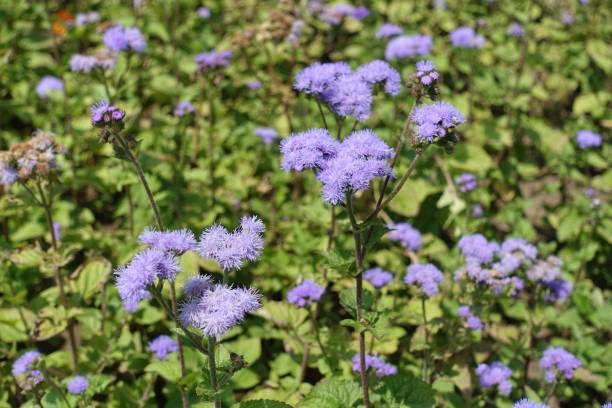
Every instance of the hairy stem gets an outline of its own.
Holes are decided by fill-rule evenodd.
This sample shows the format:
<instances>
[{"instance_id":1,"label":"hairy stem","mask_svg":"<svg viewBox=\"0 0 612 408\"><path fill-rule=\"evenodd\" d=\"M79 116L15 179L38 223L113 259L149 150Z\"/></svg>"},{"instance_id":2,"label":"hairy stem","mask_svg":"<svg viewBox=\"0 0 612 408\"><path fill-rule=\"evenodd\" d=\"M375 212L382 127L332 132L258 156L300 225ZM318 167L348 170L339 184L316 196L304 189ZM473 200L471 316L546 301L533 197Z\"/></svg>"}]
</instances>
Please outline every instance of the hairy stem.
<instances>
[{"instance_id":1,"label":"hairy stem","mask_svg":"<svg viewBox=\"0 0 612 408\"><path fill-rule=\"evenodd\" d=\"M184 353L183 347L183 343L181 338L177 333L177 337L179 360L180 363L181 377L184 378L187 376ZM170 282L171 300L172 311L175 317L176 322L177 310L176 293L175 284L174 280ZM184 408L189 408L190 406L189 397L188 392L184 386L179 387L181 393L182 403ZM177 323L177 328L179 327Z\"/></svg>"},{"instance_id":2,"label":"hairy stem","mask_svg":"<svg viewBox=\"0 0 612 408\"><path fill-rule=\"evenodd\" d=\"M211 383L212 390L216 393L218 390L218 385L216 371L215 353L216 341L215 337L208 337L208 361ZM221 402L215 394L214 399L214 408L221 408Z\"/></svg>"},{"instance_id":3,"label":"hairy stem","mask_svg":"<svg viewBox=\"0 0 612 408\"><path fill-rule=\"evenodd\" d=\"M428 323L426 311L426 300L424 296L421 299L423 321L424 327L424 332L425 344L422 373L424 382L429 383L428 368L428 364L429 354L427 349L429 344Z\"/></svg>"}]
</instances>

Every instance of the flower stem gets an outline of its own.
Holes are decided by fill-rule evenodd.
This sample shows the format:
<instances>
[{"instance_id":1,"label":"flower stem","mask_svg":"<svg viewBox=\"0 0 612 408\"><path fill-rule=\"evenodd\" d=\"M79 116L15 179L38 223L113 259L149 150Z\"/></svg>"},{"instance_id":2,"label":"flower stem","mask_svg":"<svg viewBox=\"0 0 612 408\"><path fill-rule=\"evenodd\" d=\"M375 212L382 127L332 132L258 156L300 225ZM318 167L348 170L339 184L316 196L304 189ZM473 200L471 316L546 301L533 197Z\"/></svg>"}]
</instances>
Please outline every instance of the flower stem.
<instances>
[{"instance_id":1,"label":"flower stem","mask_svg":"<svg viewBox=\"0 0 612 408\"><path fill-rule=\"evenodd\" d=\"M425 345L423 363L423 381L429 384L428 369L428 364L429 354L427 349L429 341L428 326L427 316L426 311L426 300L424 296L421 299L422 310L424 329Z\"/></svg>"},{"instance_id":2,"label":"flower stem","mask_svg":"<svg viewBox=\"0 0 612 408\"><path fill-rule=\"evenodd\" d=\"M216 393L218 390L218 385L216 373L215 351L216 343L216 339L213 337L208 337L208 360L209 368L211 383L212 390ZM215 394L214 398L214 408L221 408L221 402Z\"/></svg>"},{"instance_id":3,"label":"flower stem","mask_svg":"<svg viewBox=\"0 0 612 408\"><path fill-rule=\"evenodd\" d=\"M187 376L184 353L183 347L183 343L181 337L177 334L177 339L179 359L180 364L181 376L183 379ZM173 279L170 283L171 299L171 303L172 309L174 316L177 316L177 306L176 295L175 282ZM190 408L189 396L187 390L183 385L179 387L181 393L182 403L184 408ZM177 323L176 328L180 327Z\"/></svg>"}]
</instances>

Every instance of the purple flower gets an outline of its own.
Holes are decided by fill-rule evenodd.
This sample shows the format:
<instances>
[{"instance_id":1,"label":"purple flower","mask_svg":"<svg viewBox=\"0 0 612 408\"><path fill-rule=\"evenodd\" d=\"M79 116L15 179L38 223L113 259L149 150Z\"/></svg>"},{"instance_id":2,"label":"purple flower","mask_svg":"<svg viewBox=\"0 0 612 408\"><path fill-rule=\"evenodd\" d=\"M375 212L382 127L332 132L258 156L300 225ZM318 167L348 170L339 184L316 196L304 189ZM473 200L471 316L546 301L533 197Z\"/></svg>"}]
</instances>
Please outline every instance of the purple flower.
<instances>
[{"instance_id":1,"label":"purple flower","mask_svg":"<svg viewBox=\"0 0 612 408\"><path fill-rule=\"evenodd\" d=\"M523 28L520 24L516 23L514 23L508 28L507 33L507 35L512 36L520 37L524 37L525 33Z\"/></svg>"},{"instance_id":2,"label":"purple flower","mask_svg":"<svg viewBox=\"0 0 612 408\"><path fill-rule=\"evenodd\" d=\"M358 121L362 122L368 119L371 113L372 95L371 87L362 78L359 74L352 74L339 77L325 95L325 100L333 111L339 115L345 117L351 116L355 117Z\"/></svg>"},{"instance_id":3,"label":"purple flower","mask_svg":"<svg viewBox=\"0 0 612 408\"><path fill-rule=\"evenodd\" d=\"M435 64L431 61L427 60L423 60L416 63L416 67L417 71L416 76L422 84L427 86L432 84L434 82L439 78L439 74L435 70Z\"/></svg>"},{"instance_id":4,"label":"purple flower","mask_svg":"<svg viewBox=\"0 0 612 408\"><path fill-rule=\"evenodd\" d=\"M515 402L513 408L549 408L548 405L536 403L535 401L528 399L525 398Z\"/></svg>"},{"instance_id":5,"label":"purple flower","mask_svg":"<svg viewBox=\"0 0 612 408\"><path fill-rule=\"evenodd\" d=\"M543 299L550 302L554 302L558 300L565 301L572 292L573 288L571 283L564 279L556 279L546 282L542 282L542 285L549 291L543 295Z\"/></svg>"},{"instance_id":6,"label":"purple flower","mask_svg":"<svg viewBox=\"0 0 612 408\"><path fill-rule=\"evenodd\" d=\"M392 241L400 241L401 245L406 249L412 251L416 251L420 249L422 244L421 236L420 232L409 223L390 223L386 225L391 231L387 234L387 238Z\"/></svg>"},{"instance_id":7,"label":"purple flower","mask_svg":"<svg viewBox=\"0 0 612 408\"><path fill-rule=\"evenodd\" d=\"M459 191L463 193L472 191L476 188L477 184L476 178L474 174L468 173L461 173L454 181L459 187Z\"/></svg>"},{"instance_id":8,"label":"purple flower","mask_svg":"<svg viewBox=\"0 0 612 408\"><path fill-rule=\"evenodd\" d=\"M75 17L75 21L76 25L81 26L97 22L100 20L100 16L98 12L92 11L93 12L83 13L77 13Z\"/></svg>"},{"instance_id":9,"label":"purple flower","mask_svg":"<svg viewBox=\"0 0 612 408\"><path fill-rule=\"evenodd\" d=\"M201 71L207 68L211 68L224 67L228 65L232 57L232 50L227 50L221 51L211 50L213 51L203 52L197 55L194 60L198 65L198 70Z\"/></svg>"},{"instance_id":10,"label":"purple flower","mask_svg":"<svg viewBox=\"0 0 612 408\"><path fill-rule=\"evenodd\" d=\"M13 183L18 180L18 175L17 171L14 166L7 163L5 163L0 160L0 185L9 185Z\"/></svg>"},{"instance_id":11,"label":"purple flower","mask_svg":"<svg viewBox=\"0 0 612 408\"><path fill-rule=\"evenodd\" d=\"M178 352L178 343L170 337L166 335L161 335L150 342L148 346L148 350L155 353L156 357L160 360L163 361L169 353Z\"/></svg>"},{"instance_id":12,"label":"purple flower","mask_svg":"<svg viewBox=\"0 0 612 408\"><path fill-rule=\"evenodd\" d=\"M210 276L206 275L198 275L190 278L186 281L183 288L183 292L185 296L192 297L199 297L203 295L206 291L210 289L212 285L212 281Z\"/></svg>"},{"instance_id":13,"label":"purple flower","mask_svg":"<svg viewBox=\"0 0 612 408\"><path fill-rule=\"evenodd\" d=\"M386 62L381 60L374 60L357 68L357 73L363 81L372 86L380 82L385 82L385 92L391 95L395 96L399 94L401 87L401 83L400 74Z\"/></svg>"},{"instance_id":14,"label":"purple flower","mask_svg":"<svg viewBox=\"0 0 612 408\"><path fill-rule=\"evenodd\" d=\"M71 71L76 72L82 72L89 73L95 68L99 66L97 56L89 56L76 54L71 57L70 63Z\"/></svg>"},{"instance_id":15,"label":"purple flower","mask_svg":"<svg viewBox=\"0 0 612 408\"><path fill-rule=\"evenodd\" d=\"M289 138L285 139L281 142L280 150L283 156L282 161L281 168L287 172L291 170L300 171L306 168L316 167L323 168L328 160L336 155L341 143L333 139L327 129L315 128L302 133L292 134Z\"/></svg>"},{"instance_id":16,"label":"purple flower","mask_svg":"<svg viewBox=\"0 0 612 408\"><path fill-rule=\"evenodd\" d=\"M602 408L612 408L612 402L607 402L602 405ZM581 0L582 4L586 4L589 2L587 1L582 1Z\"/></svg>"},{"instance_id":17,"label":"purple flower","mask_svg":"<svg viewBox=\"0 0 612 408\"><path fill-rule=\"evenodd\" d=\"M333 25L337 25L341 23L343 17L350 17L354 19L359 21L369 16L370 12L366 7L362 6L356 7L349 4L342 3L329 7L325 7L322 12L320 16L321 19L329 24Z\"/></svg>"},{"instance_id":18,"label":"purple flower","mask_svg":"<svg viewBox=\"0 0 612 408\"><path fill-rule=\"evenodd\" d=\"M511 384L508 380L512 375L512 370L500 362L495 362L490 365L480 363L475 371L480 378L480 383L482 387L487 388L498 385L501 393L505 395L509 394L512 388Z\"/></svg>"},{"instance_id":19,"label":"purple flower","mask_svg":"<svg viewBox=\"0 0 612 408\"><path fill-rule=\"evenodd\" d=\"M260 295L254 288L233 288L226 285L218 284L214 285L201 296L193 299L189 302L181 305L180 309L179 318L183 325L195 327L199 329L207 336L219 339L232 327L241 322L244 318L247 312L252 312L260 308Z\"/></svg>"},{"instance_id":20,"label":"purple flower","mask_svg":"<svg viewBox=\"0 0 612 408\"><path fill-rule=\"evenodd\" d=\"M538 260L531 268L527 270L527 276L529 280L533 281L546 282L550 282L559 277L562 273L560 268L563 264L563 261L557 257L552 255L543 260Z\"/></svg>"},{"instance_id":21,"label":"purple flower","mask_svg":"<svg viewBox=\"0 0 612 408\"><path fill-rule=\"evenodd\" d=\"M545 350L542 357L539 362L540 367L546 370L545 378L547 382L551 383L555 381L556 379L557 372L562 372L567 380L573 378L573 371L582 365L580 361L572 354L562 347L550 347Z\"/></svg>"},{"instance_id":22,"label":"purple flower","mask_svg":"<svg viewBox=\"0 0 612 408\"><path fill-rule=\"evenodd\" d=\"M125 113L126 112L115 106L110 105L109 100L104 100L98 102L90 107L92 125L101 125L109 123L115 121L121 121L125 117Z\"/></svg>"},{"instance_id":23,"label":"purple flower","mask_svg":"<svg viewBox=\"0 0 612 408\"><path fill-rule=\"evenodd\" d=\"M443 101L439 101L429 105L421 105L414 110L412 114L412 118L417 126L416 135L421 143L430 143L434 142L439 138L445 137L455 127L466 122L463 115L459 110L448 103Z\"/></svg>"},{"instance_id":24,"label":"purple flower","mask_svg":"<svg viewBox=\"0 0 612 408\"><path fill-rule=\"evenodd\" d=\"M13 376L19 376L31 372L33 363L42 357L41 353L35 350L27 351L14 361L12 365L12 372Z\"/></svg>"},{"instance_id":25,"label":"purple flower","mask_svg":"<svg viewBox=\"0 0 612 408\"><path fill-rule=\"evenodd\" d=\"M109 50L118 51L126 50L130 49L137 52L142 52L146 47L146 42L140 30L136 27L125 27L121 25L115 25L105 31L103 38L104 43Z\"/></svg>"},{"instance_id":26,"label":"purple flower","mask_svg":"<svg viewBox=\"0 0 612 408\"><path fill-rule=\"evenodd\" d=\"M364 272L363 278L368 281L375 287L382 287L388 284L393 278L393 274L380 268L373 268Z\"/></svg>"},{"instance_id":27,"label":"purple flower","mask_svg":"<svg viewBox=\"0 0 612 408\"><path fill-rule=\"evenodd\" d=\"M29 391L33 389L37 385L44 381L43 371L39 370L30 370L25 378L17 378L17 382L20 388L21 388L25 391Z\"/></svg>"},{"instance_id":28,"label":"purple flower","mask_svg":"<svg viewBox=\"0 0 612 408\"><path fill-rule=\"evenodd\" d=\"M488 242L482 234L474 234L472 235L463 236L459 241L458 246L465 257L470 261L485 263L489 263L492 262L493 258L499 251L499 245L494 242Z\"/></svg>"},{"instance_id":29,"label":"purple flower","mask_svg":"<svg viewBox=\"0 0 612 408\"><path fill-rule=\"evenodd\" d=\"M287 296L288 302L294 304L299 307L304 307L320 300L320 299L325 292L325 287L317 284L313 281L309 279L307 279L287 292Z\"/></svg>"},{"instance_id":30,"label":"purple flower","mask_svg":"<svg viewBox=\"0 0 612 408\"><path fill-rule=\"evenodd\" d=\"M181 101L177 103L175 108L173 112L175 116L179 116L181 117L187 114L188 113L192 113L196 110L190 101Z\"/></svg>"},{"instance_id":31,"label":"purple flower","mask_svg":"<svg viewBox=\"0 0 612 408\"><path fill-rule=\"evenodd\" d=\"M85 392L89 385L89 380L84 376L76 376L68 382L67 387L68 391L73 395L77 395L81 394Z\"/></svg>"},{"instance_id":32,"label":"purple flower","mask_svg":"<svg viewBox=\"0 0 612 408\"><path fill-rule=\"evenodd\" d=\"M254 130L255 135L260 137L264 143L264 144L269 145L273 144L277 137L278 137L278 133L274 128L266 127L259 127Z\"/></svg>"},{"instance_id":33,"label":"purple flower","mask_svg":"<svg viewBox=\"0 0 612 408\"><path fill-rule=\"evenodd\" d=\"M432 38L426 35L401 35L390 40L385 51L385 59L390 61L401 58L411 58L416 56L429 54L433 45Z\"/></svg>"},{"instance_id":34,"label":"purple flower","mask_svg":"<svg viewBox=\"0 0 612 408\"><path fill-rule=\"evenodd\" d=\"M600 135L589 130L583 130L576 132L576 140L581 150L582 149L593 148L600 147L602 143L602 138Z\"/></svg>"},{"instance_id":35,"label":"purple flower","mask_svg":"<svg viewBox=\"0 0 612 408\"><path fill-rule=\"evenodd\" d=\"M402 29L402 28L394 24L390 23L384 23L378 30L375 34L376 38L385 38L401 34L403 30Z\"/></svg>"},{"instance_id":36,"label":"purple flower","mask_svg":"<svg viewBox=\"0 0 612 408\"><path fill-rule=\"evenodd\" d=\"M211 12L208 8L204 7L200 7L196 10L198 14L201 18L206 19L210 18L211 14Z\"/></svg>"},{"instance_id":37,"label":"purple flower","mask_svg":"<svg viewBox=\"0 0 612 408\"><path fill-rule=\"evenodd\" d=\"M537 248L531 244L526 240L522 238L507 238L502 244L500 249L500 253L502 256L509 255L519 255L524 258L527 258L534 261L537 257Z\"/></svg>"},{"instance_id":38,"label":"purple flower","mask_svg":"<svg viewBox=\"0 0 612 408\"><path fill-rule=\"evenodd\" d=\"M258 80L255 80L251 81L247 81L245 84L246 86L252 90L256 90L262 87L263 85L262 81Z\"/></svg>"},{"instance_id":39,"label":"purple flower","mask_svg":"<svg viewBox=\"0 0 612 408\"><path fill-rule=\"evenodd\" d=\"M130 48L134 51L139 53L145 50L147 45L145 40L141 32L138 28L134 27L125 27L125 35L127 39Z\"/></svg>"},{"instance_id":40,"label":"purple flower","mask_svg":"<svg viewBox=\"0 0 612 408\"><path fill-rule=\"evenodd\" d=\"M47 99L49 92L56 91L60 92L64 92L64 85L63 81L59 78L49 75L45 75L36 86L36 91L38 95L41 99Z\"/></svg>"},{"instance_id":41,"label":"purple flower","mask_svg":"<svg viewBox=\"0 0 612 408\"><path fill-rule=\"evenodd\" d=\"M334 82L340 77L352 73L351 67L346 62L339 62L335 63L315 63L305 68L297 74L293 87L300 91L317 96L321 96L330 86Z\"/></svg>"},{"instance_id":42,"label":"purple flower","mask_svg":"<svg viewBox=\"0 0 612 408\"><path fill-rule=\"evenodd\" d=\"M54 221L52 225L53 227L53 232L56 240L60 240L61 238L61 233L62 225L60 222Z\"/></svg>"},{"instance_id":43,"label":"purple flower","mask_svg":"<svg viewBox=\"0 0 612 408\"><path fill-rule=\"evenodd\" d=\"M472 207L472 215L474 218L478 218L482 216L484 212L482 205L478 204L474 204Z\"/></svg>"},{"instance_id":44,"label":"purple flower","mask_svg":"<svg viewBox=\"0 0 612 408\"><path fill-rule=\"evenodd\" d=\"M477 35L475 31L472 27L463 26L458 28L454 30L450 33L449 37L454 47L469 48L482 48L484 44L485 40L482 35Z\"/></svg>"},{"instance_id":45,"label":"purple flower","mask_svg":"<svg viewBox=\"0 0 612 408\"><path fill-rule=\"evenodd\" d=\"M157 231L149 227L147 227L143 233L139 235L139 239L142 244L146 244L153 248L167 252L173 251L179 253L184 253L184 252L195 249L197 243L193 233L186 229L177 230Z\"/></svg>"},{"instance_id":46,"label":"purple flower","mask_svg":"<svg viewBox=\"0 0 612 408\"><path fill-rule=\"evenodd\" d=\"M569 11L565 9L564 8L561 12L561 20L563 24L568 25L572 24L575 20L575 19Z\"/></svg>"},{"instance_id":47,"label":"purple flower","mask_svg":"<svg viewBox=\"0 0 612 408\"><path fill-rule=\"evenodd\" d=\"M432 3L433 8L440 9L445 9L447 8L447 4L445 0L434 0Z\"/></svg>"},{"instance_id":48,"label":"purple flower","mask_svg":"<svg viewBox=\"0 0 612 408\"><path fill-rule=\"evenodd\" d=\"M416 263L410 265L407 269L407 273L404 279L404 282L409 285L419 284L422 292L429 297L431 297L439 292L438 284L444 282L444 277L441 271L433 264L426 264Z\"/></svg>"},{"instance_id":49,"label":"purple flower","mask_svg":"<svg viewBox=\"0 0 612 408\"><path fill-rule=\"evenodd\" d=\"M367 372L370 368L374 369L376 376L381 377L388 376L397 374L397 369L394 365L385 362L382 358L375 355L365 355L365 368ZM352 358L353 365L352 370L355 372L360 372L361 365L359 353Z\"/></svg>"},{"instance_id":50,"label":"purple flower","mask_svg":"<svg viewBox=\"0 0 612 408\"><path fill-rule=\"evenodd\" d=\"M461 305L457 310L458 315L466 319L467 326L473 331L484 329L484 325L480 318L479 318L473 314L470 307L466 305Z\"/></svg>"}]
</instances>

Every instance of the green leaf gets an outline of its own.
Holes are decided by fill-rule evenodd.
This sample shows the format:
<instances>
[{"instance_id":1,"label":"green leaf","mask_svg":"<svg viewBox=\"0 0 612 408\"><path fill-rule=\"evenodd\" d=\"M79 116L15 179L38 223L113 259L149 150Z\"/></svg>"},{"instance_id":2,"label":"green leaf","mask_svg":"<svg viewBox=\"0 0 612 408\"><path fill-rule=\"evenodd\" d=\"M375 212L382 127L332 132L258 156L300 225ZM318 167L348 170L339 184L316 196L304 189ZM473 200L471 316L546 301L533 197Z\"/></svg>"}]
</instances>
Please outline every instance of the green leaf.
<instances>
[{"instance_id":1,"label":"green leaf","mask_svg":"<svg viewBox=\"0 0 612 408\"><path fill-rule=\"evenodd\" d=\"M353 271L355 267L355 258L352 252L345 251L337 249L328 249L324 254L327 260L327 266L332 269L339 271L343 273L347 273Z\"/></svg>"},{"instance_id":2,"label":"green leaf","mask_svg":"<svg viewBox=\"0 0 612 408\"><path fill-rule=\"evenodd\" d=\"M246 401L239 404L236 408L293 408L289 405L279 401L269 400L252 400L250 401Z\"/></svg>"},{"instance_id":3,"label":"green leaf","mask_svg":"<svg viewBox=\"0 0 612 408\"><path fill-rule=\"evenodd\" d=\"M297 408L348 408L354 406L361 396L361 390L359 386L356 382L349 380L331 379L319 382L311 391L297 406Z\"/></svg>"},{"instance_id":4,"label":"green leaf","mask_svg":"<svg viewBox=\"0 0 612 408\"><path fill-rule=\"evenodd\" d=\"M76 285L76 292L84 299L88 299L101 290L104 284L107 280L112 270L112 266L110 262L103 258L96 258L88 261L79 267L78 278Z\"/></svg>"},{"instance_id":5,"label":"green leaf","mask_svg":"<svg viewBox=\"0 0 612 408\"><path fill-rule=\"evenodd\" d=\"M258 338L251 337L249 338L243 338L239 340L232 342L228 342L223 344L228 351L233 352L240 355L244 357L245 361L250 365L257 361L261 355L261 340Z\"/></svg>"},{"instance_id":6,"label":"green leaf","mask_svg":"<svg viewBox=\"0 0 612 408\"><path fill-rule=\"evenodd\" d=\"M379 222L371 225L371 227L365 230L362 234L362 242L366 242L366 237L370 236L369 237L365 246L368 250L374 247L379 240L390 230L383 222L379 220ZM370 228L372 229L370 233Z\"/></svg>"},{"instance_id":7,"label":"green leaf","mask_svg":"<svg viewBox=\"0 0 612 408\"><path fill-rule=\"evenodd\" d=\"M171 382L178 382L181 376L180 371L179 365L177 361L157 361L159 362L154 362L145 367L145 372L152 372L158 374L167 380Z\"/></svg>"},{"instance_id":8,"label":"green leaf","mask_svg":"<svg viewBox=\"0 0 612 408\"><path fill-rule=\"evenodd\" d=\"M340 292L340 302L344 309L348 311L351 315L356 316L356 293L355 289L349 289L345 289ZM367 310L371 309L374 302L374 296L369 290L364 290L362 297L362 309Z\"/></svg>"},{"instance_id":9,"label":"green leaf","mask_svg":"<svg viewBox=\"0 0 612 408\"><path fill-rule=\"evenodd\" d=\"M435 404L434 391L430 386L414 376L408 375L395 375L382 378L380 386L376 391L377 394L381 395L385 402L384 406L390 408L430 408Z\"/></svg>"}]
</instances>

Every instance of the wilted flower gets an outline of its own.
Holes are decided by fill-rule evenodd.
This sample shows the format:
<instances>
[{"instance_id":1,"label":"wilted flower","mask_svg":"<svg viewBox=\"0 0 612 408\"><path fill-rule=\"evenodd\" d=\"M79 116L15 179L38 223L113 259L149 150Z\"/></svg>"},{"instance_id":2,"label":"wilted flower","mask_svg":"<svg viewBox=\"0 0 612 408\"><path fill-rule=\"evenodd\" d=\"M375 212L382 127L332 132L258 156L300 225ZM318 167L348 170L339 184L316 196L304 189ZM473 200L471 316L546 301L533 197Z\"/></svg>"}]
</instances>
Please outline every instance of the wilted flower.
<instances>
[{"instance_id":1,"label":"wilted flower","mask_svg":"<svg viewBox=\"0 0 612 408\"><path fill-rule=\"evenodd\" d=\"M438 293L438 284L444 282L444 277L441 271L433 264L424 264L416 263L410 265L407 269L407 273L404 279L404 282L409 285L419 284L422 292L429 297L433 296Z\"/></svg>"},{"instance_id":2,"label":"wilted flower","mask_svg":"<svg viewBox=\"0 0 612 408\"><path fill-rule=\"evenodd\" d=\"M412 251L418 251L421 247L421 236L420 232L409 223L403 222L405 223L391 223L387 224L387 228L392 230L387 234L387 238L392 241L400 241L401 245L406 249Z\"/></svg>"},{"instance_id":3,"label":"wilted flower","mask_svg":"<svg viewBox=\"0 0 612 408\"><path fill-rule=\"evenodd\" d=\"M462 26L454 30L450 33L449 37L454 47L469 48L482 48L484 44L485 40L482 35L477 35L474 29L471 27Z\"/></svg>"},{"instance_id":4,"label":"wilted flower","mask_svg":"<svg viewBox=\"0 0 612 408\"><path fill-rule=\"evenodd\" d=\"M374 369L375 373L378 377L382 377L397 374L397 368L393 365L384 361L382 358L375 355L365 355L365 370ZM360 372L361 365L359 353L352 358L353 365L352 370L355 372Z\"/></svg>"},{"instance_id":5,"label":"wilted flower","mask_svg":"<svg viewBox=\"0 0 612 408\"><path fill-rule=\"evenodd\" d=\"M87 377L83 376L76 376L68 382L67 387L68 391L73 395L77 395L81 394L85 392L89 385L89 381Z\"/></svg>"},{"instance_id":6,"label":"wilted flower","mask_svg":"<svg viewBox=\"0 0 612 408\"><path fill-rule=\"evenodd\" d=\"M581 150L582 149L593 148L600 147L602 143L602 138L600 135L589 130L583 130L576 132L576 140Z\"/></svg>"},{"instance_id":7,"label":"wilted flower","mask_svg":"<svg viewBox=\"0 0 612 408\"><path fill-rule=\"evenodd\" d=\"M417 56L425 55L429 54L433 45L431 37L424 35L401 35L390 40L386 47L385 54L385 59L390 61L401 58L411 58Z\"/></svg>"},{"instance_id":8,"label":"wilted flower","mask_svg":"<svg viewBox=\"0 0 612 408\"><path fill-rule=\"evenodd\" d=\"M545 380L550 383L555 381L558 372L562 372L567 380L573 378L573 371L582 365L580 361L571 353L562 347L550 347L545 350L542 357L539 362L540 367L546 370Z\"/></svg>"},{"instance_id":9,"label":"wilted flower","mask_svg":"<svg viewBox=\"0 0 612 408\"><path fill-rule=\"evenodd\" d=\"M309 279L307 279L287 292L287 296L288 302L294 304L299 307L304 307L318 301L322 297L325 292L325 287L317 284L313 281Z\"/></svg>"},{"instance_id":10,"label":"wilted flower","mask_svg":"<svg viewBox=\"0 0 612 408\"><path fill-rule=\"evenodd\" d=\"M384 23L378 30L375 34L376 38L385 38L401 34L403 30L402 29L402 28L397 25L390 23Z\"/></svg>"},{"instance_id":11,"label":"wilted flower","mask_svg":"<svg viewBox=\"0 0 612 408\"><path fill-rule=\"evenodd\" d=\"M484 364L479 364L475 372L480 378L480 382L481 386L486 388L498 385L500 392L505 395L509 394L512 388L509 378L512 376L512 370L500 362L495 362L490 365Z\"/></svg>"},{"instance_id":12,"label":"wilted flower","mask_svg":"<svg viewBox=\"0 0 612 408\"><path fill-rule=\"evenodd\" d=\"M535 281L544 282L548 282L552 281L558 277L563 273L560 268L563 264L562 260L555 256L550 255L544 260L538 260L531 268L527 270L527 276L530 280Z\"/></svg>"},{"instance_id":13,"label":"wilted flower","mask_svg":"<svg viewBox=\"0 0 612 408\"><path fill-rule=\"evenodd\" d=\"M39 82L36 87L36 91L38 95L42 100L48 97L49 93L53 91L64 92L64 83L61 79L54 76L46 75Z\"/></svg>"},{"instance_id":14,"label":"wilted flower","mask_svg":"<svg viewBox=\"0 0 612 408\"><path fill-rule=\"evenodd\" d=\"M273 144L277 137L278 137L278 133L274 128L266 127L259 127L254 130L255 135L260 137L264 143L264 144L269 145Z\"/></svg>"},{"instance_id":15,"label":"wilted flower","mask_svg":"<svg viewBox=\"0 0 612 408\"><path fill-rule=\"evenodd\" d=\"M158 359L163 361L169 353L178 352L178 343L170 337L166 335L160 335L149 343L148 350L155 353L155 354Z\"/></svg>"},{"instance_id":16,"label":"wilted flower","mask_svg":"<svg viewBox=\"0 0 612 408\"><path fill-rule=\"evenodd\" d=\"M368 270L363 273L363 278L371 283L375 287L382 287L388 284L393 279L393 275L389 272L377 267L378 268L373 268Z\"/></svg>"},{"instance_id":17,"label":"wilted flower","mask_svg":"<svg viewBox=\"0 0 612 408\"><path fill-rule=\"evenodd\" d=\"M26 181L32 177L48 175L51 171L57 167L56 158L56 154L63 151L63 147L55 143L55 135L52 133L38 130L33 133L32 138L28 141L13 144L8 151L0 151L0 184L9 185L19 180Z\"/></svg>"}]
</instances>

